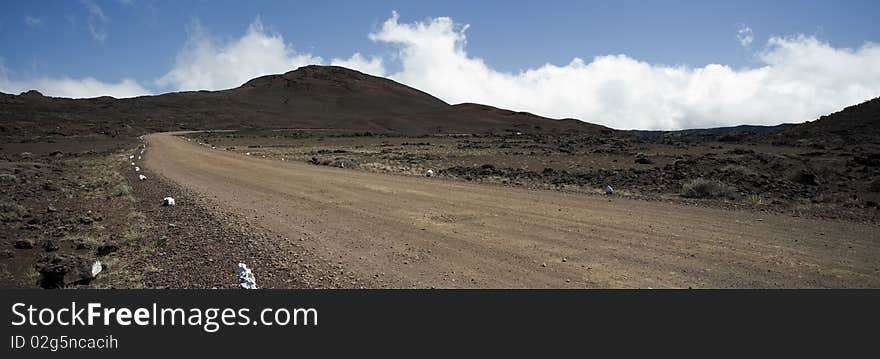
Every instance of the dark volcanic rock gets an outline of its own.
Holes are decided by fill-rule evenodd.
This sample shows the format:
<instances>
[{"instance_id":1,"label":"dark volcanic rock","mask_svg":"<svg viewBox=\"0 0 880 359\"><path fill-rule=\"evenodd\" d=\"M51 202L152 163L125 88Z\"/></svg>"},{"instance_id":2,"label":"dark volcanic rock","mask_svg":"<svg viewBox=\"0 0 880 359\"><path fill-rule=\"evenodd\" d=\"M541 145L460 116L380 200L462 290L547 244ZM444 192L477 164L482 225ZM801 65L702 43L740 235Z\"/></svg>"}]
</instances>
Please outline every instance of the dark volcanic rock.
<instances>
[{"instance_id":1,"label":"dark volcanic rock","mask_svg":"<svg viewBox=\"0 0 880 359\"><path fill-rule=\"evenodd\" d=\"M639 164L651 164L655 163L650 159L645 157L637 157L634 161L634 163Z\"/></svg>"},{"instance_id":2,"label":"dark volcanic rock","mask_svg":"<svg viewBox=\"0 0 880 359\"><path fill-rule=\"evenodd\" d=\"M119 250L119 246L114 244L106 244L99 246L96 250L96 255L99 256L105 256L111 253L115 252Z\"/></svg>"},{"instance_id":3,"label":"dark volcanic rock","mask_svg":"<svg viewBox=\"0 0 880 359\"><path fill-rule=\"evenodd\" d=\"M15 248L20 249L31 249L35 246L33 240L27 239L22 239L20 240L15 241L14 246Z\"/></svg>"},{"instance_id":4,"label":"dark volcanic rock","mask_svg":"<svg viewBox=\"0 0 880 359\"><path fill-rule=\"evenodd\" d=\"M44 288L61 288L76 285L87 285L95 278L93 274L93 267L97 262L84 257L74 255L50 253L42 257L34 267L41 274L39 285Z\"/></svg>"},{"instance_id":5,"label":"dark volcanic rock","mask_svg":"<svg viewBox=\"0 0 880 359\"><path fill-rule=\"evenodd\" d=\"M792 181L796 183L800 183L800 184L813 186L818 185L815 175L809 172L805 171L800 171L792 177Z\"/></svg>"}]
</instances>

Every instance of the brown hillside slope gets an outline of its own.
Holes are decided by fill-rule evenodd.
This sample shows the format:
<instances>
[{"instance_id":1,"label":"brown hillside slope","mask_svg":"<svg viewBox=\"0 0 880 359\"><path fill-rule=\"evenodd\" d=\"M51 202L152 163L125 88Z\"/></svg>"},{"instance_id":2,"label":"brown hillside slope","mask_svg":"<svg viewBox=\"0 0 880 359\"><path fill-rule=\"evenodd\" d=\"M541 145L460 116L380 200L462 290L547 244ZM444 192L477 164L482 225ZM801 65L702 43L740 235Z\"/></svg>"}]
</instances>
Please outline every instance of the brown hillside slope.
<instances>
[{"instance_id":1,"label":"brown hillside slope","mask_svg":"<svg viewBox=\"0 0 880 359\"><path fill-rule=\"evenodd\" d=\"M390 80L335 66L306 66L284 74L263 76L249 81L237 88L219 91L192 91L124 99L105 97L89 99L50 98L33 91L18 95L0 94L0 137L38 138L42 136L99 134L126 135L181 129L294 128L330 128L420 134L443 132L486 132L524 129L551 131L587 131L608 130L603 127L575 121L559 121L534 115L469 104L452 106L426 93Z\"/></svg>"}]
</instances>

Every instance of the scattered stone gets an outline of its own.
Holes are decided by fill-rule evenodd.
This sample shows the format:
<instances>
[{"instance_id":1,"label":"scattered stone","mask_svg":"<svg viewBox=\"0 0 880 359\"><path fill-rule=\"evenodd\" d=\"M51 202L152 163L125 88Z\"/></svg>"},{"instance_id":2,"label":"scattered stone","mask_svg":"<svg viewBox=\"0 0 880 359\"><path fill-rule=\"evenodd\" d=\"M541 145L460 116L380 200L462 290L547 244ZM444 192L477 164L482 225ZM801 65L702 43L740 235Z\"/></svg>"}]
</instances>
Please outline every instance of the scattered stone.
<instances>
[{"instance_id":1,"label":"scattered stone","mask_svg":"<svg viewBox=\"0 0 880 359\"><path fill-rule=\"evenodd\" d=\"M44 251L49 252L53 252L59 250L60 248L56 242L50 239L43 242L43 247Z\"/></svg>"},{"instance_id":2,"label":"scattered stone","mask_svg":"<svg viewBox=\"0 0 880 359\"><path fill-rule=\"evenodd\" d=\"M645 157L638 157L633 161L637 164L652 164L655 162L649 158Z\"/></svg>"},{"instance_id":3,"label":"scattered stone","mask_svg":"<svg viewBox=\"0 0 880 359\"><path fill-rule=\"evenodd\" d=\"M118 245L112 244L103 244L96 249L96 255L99 256L105 256L111 253L117 252L119 248Z\"/></svg>"},{"instance_id":4,"label":"scattered stone","mask_svg":"<svg viewBox=\"0 0 880 359\"><path fill-rule=\"evenodd\" d=\"M34 267L41 275L39 285L44 288L62 288L77 285L87 285L103 270L103 266L100 261L95 261L76 255L50 253L42 257Z\"/></svg>"},{"instance_id":5,"label":"scattered stone","mask_svg":"<svg viewBox=\"0 0 880 359\"><path fill-rule=\"evenodd\" d=\"M254 275L250 269L243 263L239 263L237 273L240 283L240 287L247 289L257 289Z\"/></svg>"},{"instance_id":6,"label":"scattered stone","mask_svg":"<svg viewBox=\"0 0 880 359\"><path fill-rule=\"evenodd\" d=\"M798 183L805 185L813 186L818 185L815 175L809 172L805 171L800 171L793 176L792 181Z\"/></svg>"},{"instance_id":7,"label":"scattered stone","mask_svg":"<svg viewBox=\"0 0 880 359\"><path fill-rule=\"evenodd\" d=\"M30 249L34 248L34 241L29 239L23 239L15 241L14 246L17 249Z\"/></svg>"},{"instance_id":8,"label":"scattered stone","mask_svg":"<svg viewBox=\"0 0 880 359\"><path fill-rule=\"evenodd\" d=\"M92 224L94 221L94 219L88 216L83 216L79 218L80 223L88 225L88 224Z\"/></svg>"},{"instance_id":9,"label":"scattered stone","mask_svg":"<svg viewBox=\"0 0 880 359\"><path fill-rule=\"evenodd\" d=\"M43 183L42 188L47 191L57 191L60 189L54 182L50 181L47 181Z\"/></svg>"}]
</instances>

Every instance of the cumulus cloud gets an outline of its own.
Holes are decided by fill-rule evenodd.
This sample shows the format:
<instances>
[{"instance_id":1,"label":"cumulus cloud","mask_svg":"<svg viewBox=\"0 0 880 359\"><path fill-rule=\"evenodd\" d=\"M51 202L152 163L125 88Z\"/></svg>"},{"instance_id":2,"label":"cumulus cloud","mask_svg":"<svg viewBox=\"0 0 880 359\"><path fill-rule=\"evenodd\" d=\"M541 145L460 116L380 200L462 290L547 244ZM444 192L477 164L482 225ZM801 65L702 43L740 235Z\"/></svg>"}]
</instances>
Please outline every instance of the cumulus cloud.
<instances>
[{"instance_id":1,"label":"cumulus cloud","mask_svg":"<svg viewBox=\"0 0 880 359\"><path fill-rule=\"evenodd\" d=\"M744 47L749 47L754 39L753 33L751 28L742 24L738 29L736 37L738 42Z\"/></svg>"},{"instance_id":2,"label":"cumulus cloud","mask_svg":"<svg viewBox=\"0 0 880 359\"><path fill-rule=\"evenodd\" d=\"M468 26L443 17L405 23L394 12L369 38L390 47L391 53L381 56L366 56L356 52L350 58L332 58L329 63L396 80L432 94L450 103L475 102L557 118L574 118L622 129L679 129L754 124L772 125L787 122L803 122L880 95L880 45L869 42L855 49L838 48L813 36L772 37L753 52L754 64L743 69L714 63L700 67L654 64L622 54L600 55L590 59L574 58L566 64L546 64L514 73L496 69L466 52ZM304 65L328 63L319 56L297 51L279 35L266 30L258 18L241 37L220 41L196 24L171 69L152 83L156 90L215 90L235 87L255 77L286 72ZM89 97L104 95L128 97L150 92L130 78L107 84L93 78L37 77L27 80L13 80L0 65L0 92L16 93L35 88L52 96ZM750 47L754 40L751 30L744 26L736 32L740 45ZM392 62L396 71L387 71Z\"/></svg>"},{"instance_id":3,"label":"cumulus cloud","mask_svg":"<svg viewBox=\"0 0 880 359\"><path fill-rule=\"evenodd\" d=\"M381 57L374 56L367 59L359 53L355 53L348 59L343 59L335 58L331 60L331 65L344 67L352 69L375 76L385 76L385 70L383 61Z\"/></svg>"},{"instance_id":4,"label":"cumulus cloud","mask_svg":"<svg viewBox=\"0 0 880 359\"><path fill-rule=\"evenodd\" d=\"M85 7L88 13L87 22L88 28L93 39L103 43L108 36L106 29L106 23L109 22L109 18L104 13L102 9L98 4L91 0L81 0L81 4Z\"/></svg>"},{"instance_id":5,"label":"cumulus cloud","mask_svg":"<svg viewBox=\"0 0 880 359\"><path fill-rule=\"evenodd\" d=\"M450 103L475 102L559 118L572 117L617 128L635 129L676 129L751 124L774 124L806 121L880 95L880 45L867 43L857 49L837 48L810 36L774 37L756 54L757 66L739 69L717 64L695 67L652 64L622 54L597 56L588 61L576 57L566 65L549 64L515 73L496 70L466 52L466 25L457 24L450 18L442 17L402 24L395 12L379 29L369 35L370 39L392 45L402 69L390 75L393 79L428 92Z\"/></svg>"},{"instance_id":6,"label":"cumulus cloud","mask_svg":"<svg viewBox=\"0 0 880 359\"><path fill-rule=\"evenodd\" d=\"M224 43L213 38L196 22L190 37L183 49L178 53L175 65L170 71L156 81L158 86L175 90L215 90L236 87L253 78L269 74L283 73L304 65L324 63L322 58L308 53L297 53L291 45L286 44L281 35L269 33L258 18L249 27L243 36L233 41Z\"/></svg>"},{"instance_id":7,"label":"cumulus cloud","mask_svg":"<svg viewBox=\"0 0 880 359\"><path fill-rule=\"evenodd\" d=\"M150 94L151 93L135 81L127 78L115 83L102 82L91 77L80 78L39 76L24 80L15 80L10 78L10 71L0 64L0 92L16 94L30 90L37 89L46 96L77 98L89 98L103 96L111 96L120 98L137 96Z\"/></svg>"}]
</instances>

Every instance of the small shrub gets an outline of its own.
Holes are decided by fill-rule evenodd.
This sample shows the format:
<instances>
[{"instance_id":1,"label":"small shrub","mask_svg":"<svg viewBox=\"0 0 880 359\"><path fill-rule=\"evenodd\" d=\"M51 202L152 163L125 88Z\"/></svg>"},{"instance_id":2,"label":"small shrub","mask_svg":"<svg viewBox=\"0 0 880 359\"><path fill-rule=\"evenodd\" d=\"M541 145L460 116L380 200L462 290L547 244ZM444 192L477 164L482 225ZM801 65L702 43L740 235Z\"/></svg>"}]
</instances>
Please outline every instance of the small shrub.
<instances>
[{"instance_id":1,"label":"small shrub","mask_svg":"<svg viewBox=\"0 0 880 359\"><path fill-rule=\"evenodd\" d=\"M729 197L733 194L734 190L733 188L717 180L709 180L702 178L698 178L688 181L683 184L683 189L682 196L690 198L718 198Z\"/></svg>"},{"instance_id":2,"label":"small shrub","mask_svg":"<svg viewBox=\"0 0 880 359\"><path fill-rule=\"evenodd\" d=\"M76 249L96 249L104 243L100 239L89 236L83 235L73 235L65 237L65 240L74 243Z\"/></svg>"},{"instance_id":3,"label":"small shrub","mask_svg":"<svg viewBox=\"0 0 880 359\"><path fill-rule=\"evenodd\" d=\"M14 175L13 174L9 174L3 173L5 174L0 174L0 183L13 183L17 182L18 178Z\"/></svg>"},{"instance_id":4,"label":"small shrub","mask_svg":"<svg viewBox=\"0 0 880 359\"><path fill-rule=\"evenodd\" d=\"M128 185L124 183L121 183L115 187L113 194L118 197L122 196L129 195L132 193L132 188Z\"/></svg>"},{"instance_id":5,"label":"small shrub","mask_svg":"<svg viewBox=\"0 0 880 359\"><path fill-rule=\"evenodd\" d=\"M20 220L27 212L26 208L16 203L11 201L6 200L1 202L0 203L0 222L11 222Z\"/></svg>"},{"instance_id":6,"label":"small shrub","mask_svg":"<svg viewBox=\"0 0 880 359\"><path fill-rule=\"evenodd\" d=\"M763 200L761 196L757 194L751 194L746 197L747 204L748 203L757 206L762 205L764 204Z\"/></svg>"}]
</instances>

